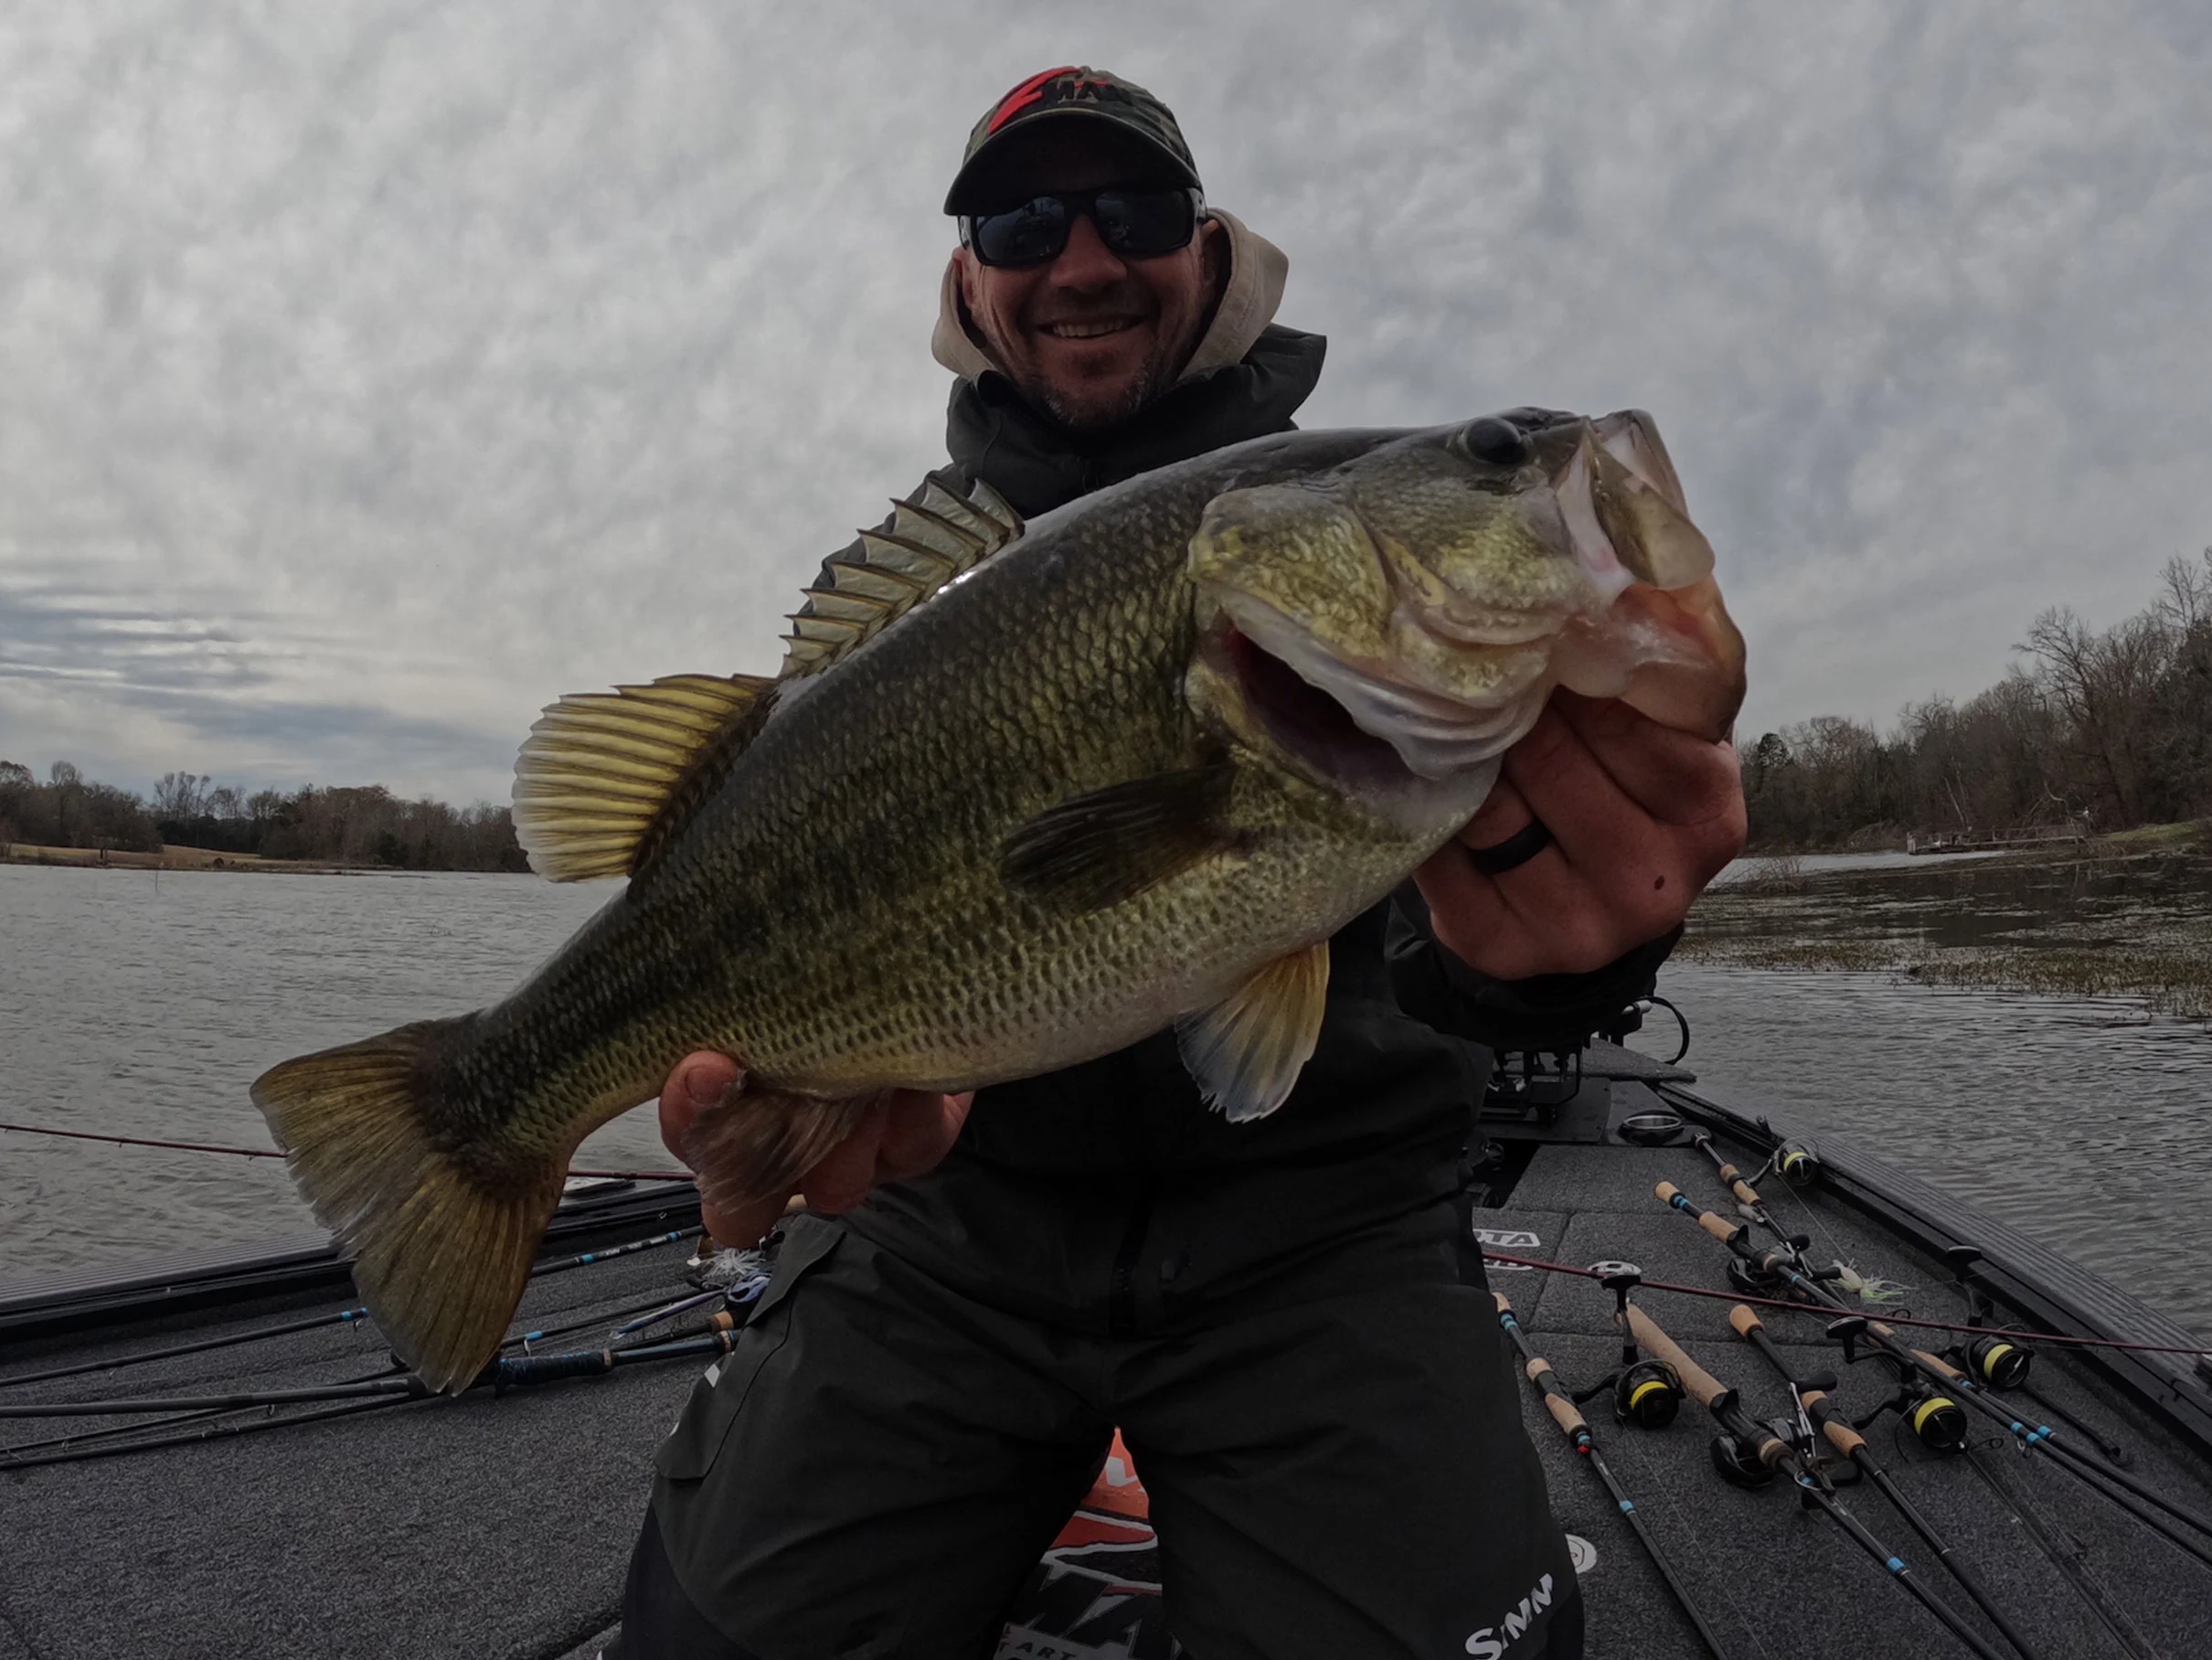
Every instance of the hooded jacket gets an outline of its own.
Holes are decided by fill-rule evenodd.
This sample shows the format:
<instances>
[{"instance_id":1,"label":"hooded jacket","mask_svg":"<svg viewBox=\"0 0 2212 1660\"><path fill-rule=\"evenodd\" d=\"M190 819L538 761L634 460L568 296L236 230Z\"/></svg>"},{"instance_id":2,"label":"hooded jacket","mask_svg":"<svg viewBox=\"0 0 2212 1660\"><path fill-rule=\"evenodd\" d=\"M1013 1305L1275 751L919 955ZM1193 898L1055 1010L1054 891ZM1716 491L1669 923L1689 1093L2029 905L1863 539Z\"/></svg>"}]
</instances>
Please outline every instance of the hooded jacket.
<instances>
[{"instance_id":1,"label":"hooded jacket","mask_svg":"<svg viewBox=\"0 0 2212 1660\"><path fill-rule=\"evenodd\" d=\"M959 1143L933 1172L875 1192L847 1225L980 1300L1035 1318L1123 1334L1161 1328L1295 1254L1451 1193L1496 1047L1552 1048L1576 1043L1650 986L1673 935L1596 974L1503 984L1483 977L1435 941L1420 893L1409 884L1333 937L1326 1007L1317 1047L1288 1101L1266 1119L1237 1125L1206 1107L1182 1065L1172 1029L1094 1061L979 1092ZM1217 208L1231 239L1228 280L1207 327L1178 382L1124 425L1098 434L1072 433L1027 404L974 336L949 267L931 349L954 376L946 441L956 473L987 482L1030 516L1139 473L1294 426L1292 416L1318 381L1326 342L1272 323L1288 270L1282 252Z\"/></svg>"}]
</instances>

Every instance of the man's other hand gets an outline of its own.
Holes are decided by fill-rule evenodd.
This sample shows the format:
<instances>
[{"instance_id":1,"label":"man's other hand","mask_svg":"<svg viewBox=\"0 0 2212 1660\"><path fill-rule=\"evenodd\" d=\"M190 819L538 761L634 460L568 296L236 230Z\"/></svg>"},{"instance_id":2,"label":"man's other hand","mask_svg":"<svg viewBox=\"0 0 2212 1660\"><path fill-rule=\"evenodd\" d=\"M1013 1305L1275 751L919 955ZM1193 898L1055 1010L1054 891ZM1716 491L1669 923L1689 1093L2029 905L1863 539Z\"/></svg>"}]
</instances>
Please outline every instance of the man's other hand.
<instances>
[{"instance_id":1,"label":"man's other hand","mask_svg":"<svg viewBox=\"0 0 2212 1660\"><path fill-rule=\"evenodd\" d=\"M1529 733L1507 752L1498 784L1468 825L1415 873L1439 941L1480 973L1505 981L1548 974L1593 972L1678 925L1703 888L1744 846L1746 812L1736 750L1658 724L1615 700L1597 700L1560 689ZM1548 828L1553 840L1526 862L1494 875L1484 874L1473 857L1526 830L1533 817Z\"/></svg>"},{"instance_id":2,"label":"man's other hand","mask_svg":"<svg viewBox=\"0 0 2212 1660\"><path fill-rule=\"evenodd\" d=\"M732 1211L703 1208L702 1219L714 1241L724 1246L749 1248L763 1237L783 1215L792 1196L800 1194L813 1209L838 1214L855 1208L876 1185L920 1176L939 1163L958 1137L973 1101L973 1091L952 1095L905 1089L890 1091L874 1103L850 1133L785 1193ZM699 1112L716 1103L743 1079L743 1069L729 1056L701 1050L686 1057L671 1072L659 1099L659 1121L664 1143L680 1161L686 1133Z\"/></svg>"}]
</instances>

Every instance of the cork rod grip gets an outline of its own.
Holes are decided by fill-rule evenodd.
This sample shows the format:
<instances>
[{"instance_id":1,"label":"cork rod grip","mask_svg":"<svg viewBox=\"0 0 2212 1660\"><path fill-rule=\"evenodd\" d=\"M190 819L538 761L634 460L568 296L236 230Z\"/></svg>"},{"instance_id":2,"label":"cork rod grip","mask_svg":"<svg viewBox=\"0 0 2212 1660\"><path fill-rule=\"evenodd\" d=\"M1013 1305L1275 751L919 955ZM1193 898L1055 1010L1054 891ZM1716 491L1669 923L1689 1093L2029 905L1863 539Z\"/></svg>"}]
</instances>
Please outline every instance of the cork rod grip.
<instances>
[{"instance_id":1,"label":"cork rod grip","mask_svg":"<svg viewBox=\"0 0 2212 1660\"><path fill-rule=\"evenodd\" d=\"M1678 1207L1675 1202L1681 1198L1679 1189L1671 1182L1660 1182L1654 1191L1661 1200L1691 1215L1701 1228L1724 1243L1731 1243L1740 1230L1715 1214L1700 1209L1684 1198Z\"/></svg>"},{"instance_id":2,"label":"cork rod grip","mask_svg":"<svg viewBox=\"0 0 2212 1660\"><path fill-rule=\"evenodd\" d=\"M1571 1399L1558 1384L1548 1362L1540 1357L1533 1357L1527 1364L1526 1374L1542 1390L1547 1409L1562 1429L1571 1438L1587 1432L1587 1423Z\"/></svg>"},{"instance_id":3,"label":"cork rod grip","mask_svg":"<svg viewBox=\"0 0 2212 1660\"><path fill-rule=\"evenodd\" d=\"M1728 1317L1731 1327L1742 1337L1748 1341L1755 1332L1763 1330L1763 1324L1759 1317L1747 1304L1738 1304L1731 1307Z\"/></svg>"},{"instance_id":4,"label":"cork rod grip","mask_svg":"<svg viewBox=\"0 0 2212 1660\"><path fill-rule=\"evenodd\" d=\"M1636 1341L1647 1353L1673 1367L1690 1393L1707 1408L1731 1392L1688 1357L1637 1307L1632 1304L1627 1311L1628 1329Z\"/></svg>"},{"instance_id":5,"label":"cork rod grip","mask_svg":"<svg viewBox=\"0 0 2212 1660\"><path fill-rule=\"evenodd\" d=\"M1855 1457L1866 1444L1863 1436L1831 1409L1824 1411L1814 1410L1825 1403L1827 1398L1821 1391L1805 1391L1800 1398L1807 1412L1814 1417L1825 1437L1840 1454L1847 1458Z\"/></svg>"},{"instance_id":6,"label":"cork rod grip","mask_svg":"<svg viewBox=\"0 0 2212 1660\"><path fill-rule=\"evenodd\" d=\"M1964 1381L1964 1375L1958 1369L1938 1357L1922 1350L1913 1350L1915 1356L1948 1379L1953 1381Z\"/></svg>"}]
</instances>

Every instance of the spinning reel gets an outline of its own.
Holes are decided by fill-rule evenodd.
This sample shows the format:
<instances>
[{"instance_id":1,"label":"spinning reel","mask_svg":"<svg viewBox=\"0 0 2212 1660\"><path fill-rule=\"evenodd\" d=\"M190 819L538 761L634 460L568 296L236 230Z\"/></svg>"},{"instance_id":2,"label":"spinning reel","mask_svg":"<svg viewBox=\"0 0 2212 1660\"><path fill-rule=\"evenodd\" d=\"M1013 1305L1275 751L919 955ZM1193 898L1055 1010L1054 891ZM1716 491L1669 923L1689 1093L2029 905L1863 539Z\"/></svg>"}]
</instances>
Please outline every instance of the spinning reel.
<instances>
[{"instance_id":1,"label":"spinning reel","mask_svg":"<svg viewBox=\"0 0 2212 1660\"><path fill-rule=\"evenodd\" d=\"M1609 1261L1591 1265L1602 1286L1614 1293L1617 1318L1624 1333L1621 1367L1576 1397L1584 1401L1609 1387L1612 1391L1614 1414L1619 1421L1650 1430L1663 1429L1672 1423L1679 1411L1684 1395L1682 1383L1673 1366L1642 1356L1632 1339L1626 1335L1629 1293L1642 1283L1641 1269L1634 1263Z\"/></svg>"},{"instance_id":2,"label":"spinning reel","mask_svg":"<svg viewBox=\"0 0 2212 1660\"><path fill-rule=\"evenodd\" d=\"M1897 1393L1862 1417L1853 1420L1854 1427L1863 1431L1884 1412L1895 1410L1919 1441L1934 1452L1948 1454L1964 1452L1969 1445L1970 1423L1966 1411L1957 1401L1929 1386L1915 1370L1876 1350L1866 1357L1882 1360L1896 1374ZM1846 1364L1856 1364L1860 1357L1857 1346L1869 1323L1866 1315L1848 1314L1827 1325L1825 1335L1843 1345Z\"/></svg>"}]
</instances>

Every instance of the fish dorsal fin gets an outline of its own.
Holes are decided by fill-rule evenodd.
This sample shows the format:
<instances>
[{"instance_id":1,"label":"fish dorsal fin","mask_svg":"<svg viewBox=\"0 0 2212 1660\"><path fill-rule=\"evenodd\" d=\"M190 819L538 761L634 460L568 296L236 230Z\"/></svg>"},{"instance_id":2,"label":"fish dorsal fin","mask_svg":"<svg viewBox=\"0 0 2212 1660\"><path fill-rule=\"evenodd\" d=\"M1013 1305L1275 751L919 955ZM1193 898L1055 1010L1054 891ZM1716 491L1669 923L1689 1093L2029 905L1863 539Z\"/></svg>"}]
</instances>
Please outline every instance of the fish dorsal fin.
<instances>
[{"instance_id":1,"label":"fish dorsal fin","mask_svg":"<svg viewBox=\"0 0 2212 1660\"><path fill-rule=\"evenodd\" d=\"M774 682L759 676L682 675L603 692L569 694L547 708L520 750L512 796L515 830L534 870L558 882L638 873L691 817L766 718Z\"/></svg>"},{"instance_id":2,"label":"fish dorsal fin","mask_svg":"<svg viewBox=\"0 0 2212 1660\"><path fill-rule=\"evenodd\" d=\"M779 680L817 674L1022 534L1021 517L996 491L980 482L963 495L956 477L933 472L910 496L894 501L891 519L877 530L861 532L856 559L849 553L829 561L826 582L807 590L804 608L794 615Z\"/></svg>"},{"instance_id":3,"label":"fish dorsal fin","mask_svg":"<svg viewBox=\"0 0 2212 1660\"><path fill-rule=\"evenodd\" d=\"M1178 1048L1186 1066L1206 1100L1238 1123L1271 1114L1287 1098L1316 1045L1325 1006L1329 967L1329 943L1324 940L1271 963L1228 998L1207 1009L1186 1016L1177 1022Z\"/></svg>"}]
</instances>

